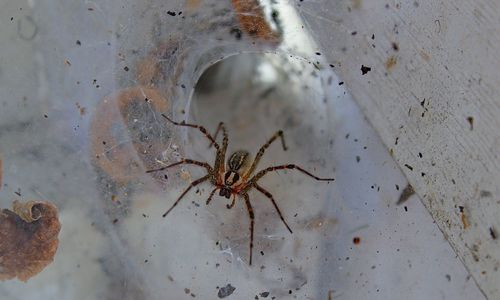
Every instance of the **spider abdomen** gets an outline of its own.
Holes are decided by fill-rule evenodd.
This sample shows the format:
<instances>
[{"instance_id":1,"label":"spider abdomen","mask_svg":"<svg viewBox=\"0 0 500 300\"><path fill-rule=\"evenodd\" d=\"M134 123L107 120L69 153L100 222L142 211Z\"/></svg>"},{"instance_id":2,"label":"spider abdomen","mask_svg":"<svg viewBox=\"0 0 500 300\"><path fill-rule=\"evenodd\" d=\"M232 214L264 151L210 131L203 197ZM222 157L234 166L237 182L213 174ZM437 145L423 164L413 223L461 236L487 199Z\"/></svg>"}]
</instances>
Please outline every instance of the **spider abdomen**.
<instances>
[{"instance_id":1,"label":"spider abdomen","mask_svg":"<svg viewBox=\"0 0 500 300\"><path fill-rule=\"evenodd\" d=\"M248 152L244 150L240 150L235 152L229 157L227 164L229 169L230 170L236 173L236 172L240 170L241 168L246 166L248 162L249 152Z\"/></svg>"}]
</instances>

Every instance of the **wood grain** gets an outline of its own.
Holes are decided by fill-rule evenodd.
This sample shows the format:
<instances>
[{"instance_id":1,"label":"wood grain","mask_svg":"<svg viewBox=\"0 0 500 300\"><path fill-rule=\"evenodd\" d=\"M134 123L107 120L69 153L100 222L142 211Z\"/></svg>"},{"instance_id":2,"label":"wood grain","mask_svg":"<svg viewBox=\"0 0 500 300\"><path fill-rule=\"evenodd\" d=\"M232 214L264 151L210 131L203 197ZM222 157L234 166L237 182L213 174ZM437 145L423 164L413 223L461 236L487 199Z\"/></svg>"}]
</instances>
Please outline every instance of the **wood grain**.
<instances>
[{"instance_id":1,"label":"wood grain","mask_svg":"<svg viewBox=\"0 0 500 300\"><path fill-rule=\"evenodd\" d=\"M500 227L500 95L499 90L500 49L499 2L495 0L463 1L393 2L377 1L364 1L326 1L301 4L298 10L322 49L346 84L369 120L378 132L438 225L485 295L491 299L500 299L500 248L496 232ZM363 76L360 70L361 65L370 66L372 70Z\"/></svg>"}]
</instances>

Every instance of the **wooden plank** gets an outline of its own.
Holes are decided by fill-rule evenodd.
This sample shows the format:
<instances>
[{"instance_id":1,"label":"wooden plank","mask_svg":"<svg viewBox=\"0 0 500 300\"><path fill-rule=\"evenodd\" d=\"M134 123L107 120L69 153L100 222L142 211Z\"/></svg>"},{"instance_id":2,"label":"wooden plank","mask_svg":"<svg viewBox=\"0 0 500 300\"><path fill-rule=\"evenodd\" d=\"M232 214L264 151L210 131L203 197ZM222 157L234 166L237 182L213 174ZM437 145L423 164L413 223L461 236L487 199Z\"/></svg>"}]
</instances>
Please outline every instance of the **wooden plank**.
<instances>
[{"instance_id":1,"label":"wooden plank","mask_svg":"<svg viewBox=\"0 0 500 300\"><path fill-rule=\"evenodd\" d=\"M325 1L297 3L297 8L308 28L322 49L318 49L333 64L369 120L377 130L438 225L485 295L491 299L500 299L499 281L500 251L499 243L500 223L500 87L500 47L499 2L495 0L455 1L400 2L375 0L371 1ZM370 67L371 71L362 76L361 65Z\"/></svg>"}]
</instances>

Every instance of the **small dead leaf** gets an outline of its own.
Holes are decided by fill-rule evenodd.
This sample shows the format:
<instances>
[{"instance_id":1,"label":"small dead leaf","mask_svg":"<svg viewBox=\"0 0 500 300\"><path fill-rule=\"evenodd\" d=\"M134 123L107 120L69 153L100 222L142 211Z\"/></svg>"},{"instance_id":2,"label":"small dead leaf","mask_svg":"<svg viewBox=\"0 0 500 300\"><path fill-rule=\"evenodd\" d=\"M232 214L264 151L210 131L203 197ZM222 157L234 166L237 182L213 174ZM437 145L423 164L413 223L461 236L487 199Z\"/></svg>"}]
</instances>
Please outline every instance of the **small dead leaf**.
<instances>
[{"instance_id":1,"label":"small dead leaf","mask_svg":"<svg viewBox=\"0 0 500 300\"><path fill-rule=\"evenodd\" d=\"M414 188L408 183L408 184L402 192L396 204L396 205L400 205L407 201L413 194L415 194Z\"/></svg>"},{"instance_id":2,"label":"small dead leaf","mask_svg":"<svg viewBox=\"0 0 500 300\"><path fill-rule=\"evenodd\" d=\"M30 278L41 272L44 268L52 262L58 246L58 235L61 227L58 218L58 212L56 207L52 204L48 202L38 201L30 201L26 203L21 203L14 200L13 207L13 211L6 209L0 210L0 281L16 278L25 282Z\"/></svg>"}]
</instances>

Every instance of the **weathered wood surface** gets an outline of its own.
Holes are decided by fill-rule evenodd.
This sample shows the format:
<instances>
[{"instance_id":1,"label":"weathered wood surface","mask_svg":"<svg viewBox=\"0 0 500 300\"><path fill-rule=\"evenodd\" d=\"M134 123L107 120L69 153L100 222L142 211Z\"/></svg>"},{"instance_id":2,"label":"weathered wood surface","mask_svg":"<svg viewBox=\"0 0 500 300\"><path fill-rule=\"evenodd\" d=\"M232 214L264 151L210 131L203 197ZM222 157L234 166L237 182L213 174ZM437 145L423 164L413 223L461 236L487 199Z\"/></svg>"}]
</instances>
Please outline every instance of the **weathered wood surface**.
<instances>
[{"instance_id":1,"label":"weathered wood surface","mask_svg":"<svg viewBox=\"0 0 500 300\"><path fill-rule=\"evenodd\" d=\"M500 244L500 75L500 12L498 0L461 1L324 1L300 1L299 12L320 45L322 54L333 64L369 120L377 130L438 225L468 269L484 294L490 299L500 299ZM371 71L362 76L361 65L371 67Z\"/></svg>"}]
</instances>

